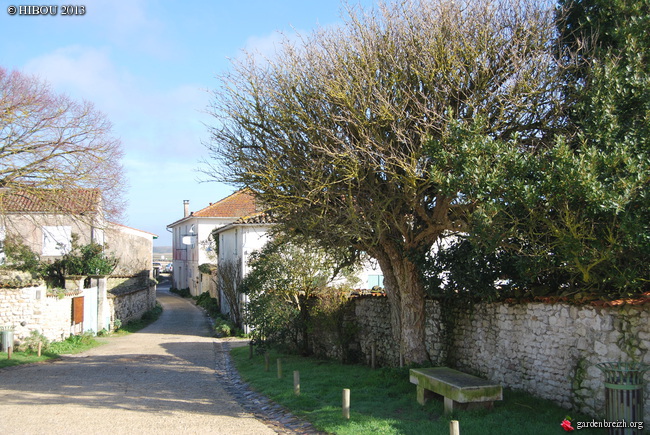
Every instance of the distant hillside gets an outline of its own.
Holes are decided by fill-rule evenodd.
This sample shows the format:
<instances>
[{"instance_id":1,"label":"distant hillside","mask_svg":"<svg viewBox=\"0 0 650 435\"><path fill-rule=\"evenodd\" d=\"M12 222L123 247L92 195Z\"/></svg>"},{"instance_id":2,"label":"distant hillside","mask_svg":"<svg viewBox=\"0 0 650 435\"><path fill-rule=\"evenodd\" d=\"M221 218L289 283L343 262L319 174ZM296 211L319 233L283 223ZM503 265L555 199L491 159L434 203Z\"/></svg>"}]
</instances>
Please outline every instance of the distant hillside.
<instances>
[{"instance_id":1,"label":"distant hillside","mask_svg":"<svg viewBox=\"0 0 650 435\"><path fill-rule=\"evenodd\" d=\"M171 253L172 251L172 247L170 246L154 246L153 249L153 253L161 253L159 254Z\"/></svg>"}]
</instances>

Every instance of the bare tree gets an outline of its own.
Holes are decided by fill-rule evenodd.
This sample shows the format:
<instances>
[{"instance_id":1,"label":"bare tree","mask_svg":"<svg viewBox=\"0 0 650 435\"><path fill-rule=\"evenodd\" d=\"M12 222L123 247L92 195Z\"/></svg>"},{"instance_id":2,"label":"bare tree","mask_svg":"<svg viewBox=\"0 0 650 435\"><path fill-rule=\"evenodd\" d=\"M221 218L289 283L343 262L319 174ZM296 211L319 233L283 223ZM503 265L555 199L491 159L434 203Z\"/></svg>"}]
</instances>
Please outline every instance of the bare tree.
<instances>
[{"instance_id":1,"label":"bare tree","mask_svg":"<svg viewBox=\"0 0 650 435\"><path fill-rule=\"evenodd\" d=\"M232 321L238 326L242 326L242 304L241 295L239 288L242 279L240 266L241 260L236 259L234 260L226 260L219 263L217 267L217 274L216 279L218 291L222 294L229 309L229 315Z\"/></svg>"},{"instance_id":2,"label":"bare tree","mask_svg":"<svg viewBox=\"0 0 650 435\"><path fill-rule=\"evenodd\" d=\"M38 198L40 192L46 189L69 190L80 189L98 189L102 195L104 212L111 218L119 217L124 208L123 193L126 186L121 165L122 150L120 141L112 135L112 124L87 101L77 102L64 95L54 93L48 84L35 77L16 71L10 72L0 66L0 186L4 191L19 190L32 197ZM58 206L65 207L63 202Z\"/></svg>"},{"instance_id":3,"label":"bare tree","mask_svg":"<svg viewBox=\"0 0 650 435\"><path fill-rule=\"evenodd\" d=\"M384 281L391 304L393 330L407 362L423 362L429 359L425 343L425 292L418 258L428 253L435 242L451 233L465 230L470 212L501 189L508 164L520 154L542 148L562 125L559 96L558 66L550 50L554 35L554 13L533 1L491 1L409 0L368 10L351 9L343 27L322 29L296 43L287 40L275 58L262 60L253 56L235 62L231 71L222 77L223 86L214 93L212 111L217 121L208 147L217 161L204 170L219 179L249 186L286 231L299 231L330 245L353 247L376 258L384 274Z\"/></svg>"}]
</instances>

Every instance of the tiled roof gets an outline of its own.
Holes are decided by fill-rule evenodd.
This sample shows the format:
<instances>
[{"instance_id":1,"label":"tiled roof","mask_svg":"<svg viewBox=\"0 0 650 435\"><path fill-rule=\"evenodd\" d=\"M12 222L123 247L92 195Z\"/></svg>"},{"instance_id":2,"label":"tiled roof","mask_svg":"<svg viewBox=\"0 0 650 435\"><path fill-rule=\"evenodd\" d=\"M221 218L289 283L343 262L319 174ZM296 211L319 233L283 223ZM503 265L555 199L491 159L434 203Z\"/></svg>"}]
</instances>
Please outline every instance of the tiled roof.
<instances>
[{"instance_id":1,"label":"tiled roof","mask_svg":"<svg viewBox=\"0 0 650 435\"><path fill-rule=\"evenodd\" d=\"M0 213L54 213L79 214L98 211L101 198L101 192L97 189L86 189L79 188L75 189L46 189L18 190L0 189Z\"/></svg>"},{"instance_id":2,"label":"tiled roof","mask_svg":"<svg viewBox=\"0 0 650 435\"><path fill-rule=\"evenodd\" d=\"M193 213L193 217L232 217L236 218L244 216L248 216L257 213L257 208L253 194L248 189L244 189L238 191L223 199L203 209Z\"/></svg>"},{"instance_id":3,"label":"tiled roof","mask_svg":"<svg viewBox=\"0 0 650 435\"><path fill-rule=\"evenodd\" d=\"M264 212L259 212L254 214L242 217L237 220L232 224L268 224L273 223L271 217L268 213Z\"/></svg>"}]
</instances>

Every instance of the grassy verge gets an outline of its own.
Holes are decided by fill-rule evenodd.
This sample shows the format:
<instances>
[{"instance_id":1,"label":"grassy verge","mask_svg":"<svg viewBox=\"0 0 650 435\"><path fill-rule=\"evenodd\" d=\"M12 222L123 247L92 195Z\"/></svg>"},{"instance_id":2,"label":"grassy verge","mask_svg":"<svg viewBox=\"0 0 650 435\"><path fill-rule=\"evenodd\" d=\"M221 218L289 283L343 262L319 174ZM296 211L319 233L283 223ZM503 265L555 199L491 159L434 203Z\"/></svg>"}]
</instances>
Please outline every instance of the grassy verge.
<instances>
[{"instance_id":1,"label":"grassy verge","mask_svg":"<svg viewBox=\"0 0 650 435\"><path fill-rule=\"evenodd\" d=\"M232 349L232 355L241 377L256 390L289 409L293 414L309 421L320 430L335 434L449 434L449 420L459 420L460 433L464 435L481 434L523 434L540 435L565 433L560 424L568 414L575 421L592 421L591 417L565 410L546 400L540 399L519 391L504 390L504 401L496 402L493 410L456 411L452 416L444 416L442 400L431 400L423 407L416 402L415 386L409 382L408 369L373 369L356 365L343 365L333 362L271 352L270 359L272 363L269 372L265 371L264 358L260 354L249 360L248 347ZM351 416L349 420L343 420L341 411L342 391L345 387L351 390ZM293 391L293 374L296 370L300 372L301 395L296 396ZM276 359L282 357L283 378L278 380ZM580 434L603 434L603 430L581 429Z\"/></svg>"},{"instance_id":2,"label":"grassy verge","mask_svg":"<svg viewBox=\"0 0 650 435\"><path fill-rule=\"evenodd\" d=\"M104 339L97 339L91 334L84 334L80 335L73 335L62 341L49 343L44 349L40 358L35 351L15 352L14 351L10 360L6 352L0 352L0 368L10 367L23 364L47 361L58 357L63 354L74 354L82 352L103 344L108 342ZM162 312L162 307L158 304L153 309L147 312L138 320L132 321L121 327L118 330L102 337L121 336L136 332L154 322L159 318Z\"/></svg>"}]
</instances>

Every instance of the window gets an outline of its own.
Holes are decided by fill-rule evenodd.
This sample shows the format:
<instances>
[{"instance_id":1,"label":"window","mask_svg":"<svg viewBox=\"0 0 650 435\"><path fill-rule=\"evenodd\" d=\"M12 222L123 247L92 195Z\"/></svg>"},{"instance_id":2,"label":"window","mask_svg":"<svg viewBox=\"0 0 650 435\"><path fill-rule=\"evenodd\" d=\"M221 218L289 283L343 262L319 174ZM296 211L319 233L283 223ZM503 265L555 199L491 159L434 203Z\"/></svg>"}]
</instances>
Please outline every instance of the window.
<instances>
[{"instance_id":1,"label":"window","mask_svg":"<svg viewBox=\"0 0 650 435\"><path fill-rule=\"evenodd\" d=\"M71 226L43 226L43 250L42 255L47 256L59 256L63 255L71 250Z\"/></svg>"}]
</instances>

